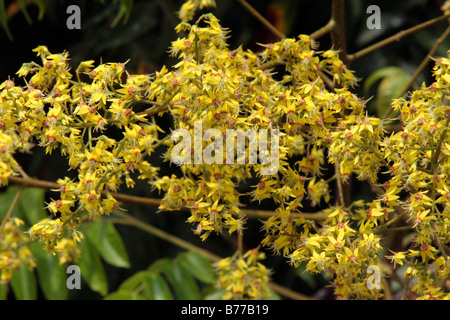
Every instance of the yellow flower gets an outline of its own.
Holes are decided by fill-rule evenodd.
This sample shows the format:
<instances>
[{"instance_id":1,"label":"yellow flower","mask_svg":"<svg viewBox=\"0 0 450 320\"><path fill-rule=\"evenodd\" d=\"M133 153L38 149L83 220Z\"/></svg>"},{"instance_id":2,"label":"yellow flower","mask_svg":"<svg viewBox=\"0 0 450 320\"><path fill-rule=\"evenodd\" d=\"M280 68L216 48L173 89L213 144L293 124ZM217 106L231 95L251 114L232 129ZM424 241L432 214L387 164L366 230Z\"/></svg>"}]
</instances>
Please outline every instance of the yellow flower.
<instances>
[{"instance_id":1,"label":"yellow flower","mask_svg":"<svg viewBox=\"0 0 450 320\"><path fill-rule=\"evenodd\" d=\"M393 262L394 262L394 269L396 266L396 264L399 264L401 267L405 261L406 263L407 256L407 252L395 252L397 253L390 251L395 254L391 256L385 256L389 259Z\"/></svg>"}]
</instances>

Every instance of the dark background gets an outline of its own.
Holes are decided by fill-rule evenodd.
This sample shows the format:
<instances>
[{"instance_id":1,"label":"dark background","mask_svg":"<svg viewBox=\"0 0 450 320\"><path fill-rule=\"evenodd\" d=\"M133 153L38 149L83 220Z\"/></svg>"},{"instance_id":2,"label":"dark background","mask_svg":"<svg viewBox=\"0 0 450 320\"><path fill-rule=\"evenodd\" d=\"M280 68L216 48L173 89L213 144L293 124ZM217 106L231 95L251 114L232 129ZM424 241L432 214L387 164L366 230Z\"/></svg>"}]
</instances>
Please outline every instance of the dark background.
<instances>
[{"instance_id":1,"label":"dark background","mask_svg":"<svg viewBox=\"0 0 450 320\"><path fill-rule=\"evenodd\" d=\"M80 61L94 59L96 64L102 62L124 62L130 59L126 69L133 73L152 73L165 65L169 68L176 61L167 54L170 43L178 37L174 30L179 21L176 14L183 1L135 0L133 8L127 21L120 21L115 27L111 26L119 10L119 1L55 1L50 1L42 20L38 19L39 8L32 4L27 8L33 24L28 24L22 12L10 15L8 24L14 38L11 42L4 31L0 29L0 83L10 77L20 83L15 74L24 62L36 60L36 54L31 50L39 45L46 45L53 54L67 50L70 54L72 66L76 67ZM346 35L348 52L353 53L391 35L442 14L439 8L444 1L435 0L385 1L347 0L346 5ZM361 82L380 67L397 66L412 74L446 27L446 22L441 22L418 32L362 58L350 66ZM255 8L289 37L311 33L327 23L331 12L331 0L312 1L308 0L249 0ZM125 278L144 268L160 257L174 257L181 249L134 228L118 226L118 229L123 237L130 257L132 268L125 270L105 265L112 292ZM192 234L191 227L186 221L188 213L180 212L157 213L155 208L126 206L128 212L158 227L222 256L232 255L237 247L234 237L212 235L205 243ZM255 51L260 50L256 43L270 43L278 40L234 0L217 0L217 8L210 10L220 19L222 26L231 29L230 47L244 46ZM320 277L301 276L299 270L294 270L282 257L273 257L268 253L267 266L274 269L273 280L285 286L309 295L329 295L328 289L322 289L324 282ZM66 163L55 151L50 158L38 147L32 156L18 156L25 170L31 176L53 181L64 176L73 176L75 172L67 171ZM248 220L243 243L247 249L256 247L262 238L260 221ZM69 30L66 26L66 8L73 3L79 5L82 13L81 30ZM368 30L366 26L367 15L366 8L373 3L381 8L381 30ZM135 189L123 191L143 196L157 197L146 183L138 183ZM101 298L83 285L84 290L71 292L74 298L84 299ZM355 182L352 190L354 198L364 198L371 192L368 188ZM162 174L169 174L174 170L161 161L160 155L155 154L152 163L161 166ZM430 82L431 62L416 83ZM327 50L331 45L329 35L320 39L320 50ZM436 55L445 55L450 43L448 38L441 46ZM161 120L161 126L166 127L170 126L170 120L166 117ZM355 93L363 97L362 86L354 88ZM270 202L264 202L261 207L270 209ZM6 9L13 1L6 1Z\"/></svg>"}]
</instances>

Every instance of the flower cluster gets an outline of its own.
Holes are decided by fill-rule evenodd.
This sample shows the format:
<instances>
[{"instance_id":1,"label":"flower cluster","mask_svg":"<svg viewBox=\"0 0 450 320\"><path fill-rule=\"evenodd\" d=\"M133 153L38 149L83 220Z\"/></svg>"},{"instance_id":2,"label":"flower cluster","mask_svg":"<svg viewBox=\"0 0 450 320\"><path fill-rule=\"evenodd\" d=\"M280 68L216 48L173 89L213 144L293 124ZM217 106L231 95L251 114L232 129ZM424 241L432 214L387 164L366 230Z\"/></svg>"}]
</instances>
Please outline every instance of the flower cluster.
<instances>
[{"instance_id":1,"label":"flower cluster","mask_svg":"<svg viewBox=\"0 0 450 320\"><path fill-rule=\"evenodd\" d=\"M189 0L185 2L184 2L181 7L178 13L178 16L180 20L184 22L188 22L192 20L197 10L201 10L205 8L209 8L217 6L215 0Z\"/></svg>"},{"instance_id":2,"label":"flower cluster","mask_svg":"<svg viewBox=\"0 0 450 320\"><path fill-rule=\"evenodd\" d=\"M34 268L36 264L30 249L25 245L29 242L28 238L19 227L25 223L23 221L17 218L11 218L10 220L6 221L0 234L0 281L2 282L11 280L12 272L23 267Z\"/></svg>"},{"instance_id":3,"label":"flower cluster","mask_svg":"<svg viewBox=\"0 0 450 320\"><path fill-rule=\"evenodd\" d=\"M347 210L340 208L324 210L329 217L319 225L313 222L304 223L302 232L296 241L297 247L290 256L292 264L296 265L302 262L307 262L307 270L311 273L327 273L334 279L333 284L334 292L337 297L349 299L376 299L382 296L381 288L370 288L367 284L371 274L366 271L370 266L382 269L379 255L382 250L379 237L372 232L364 230L364 223L367 223L367 216L363 216L359 232L351 227L355 222L358 211L373 212L370 218L372 225L378 222L380 215L373 210L362 210L361 203L356 202L352 206L354 210Z\"/></svg>"},{"instance_id":4,"label":"flower cluster","mask_svg":"<svg viewBox=\"0 0 450 320\"><path fill-rule=\"evenodd\" d=\"M0 84L0 186L7 185L11 176L23 174L14 157L15 152L30 152L36 143L50 154L58 149L77 177L58 179L60 197L47 203L49 217L31 227L29 231L31 239L40 241L48 251L60 254L60 262L64 263L78 256L77 243L85 236L78 230L83 218L98 219L118 208L118 201L111 195L124 185L133 188L136 178L145 180L162 193L160 211L189 209L193 232L205 240L213 233L243 233L246 217L241 210L243 195L258 203L270 201L277 207L273 215L263 222L264 237L260 245L288 258L293 265L305 264L309 272L329 274L336 296L347 299L380 298L384 290L368 286L370 267L376 267L384 274L395 271L396 266L407 265L405 276L411 277L414 291L421 299L450 298L442 288L449 277L450 210L449 121L450 58L437 58L434 70L435 82L393 102L392 107L399 115L401 130L388 135L385 130L390 121L370 116L366 109L366 102L350 91L357 80L339 58L337 50L318 51L318 44L306 34L263 46L258 53L239 47L231 50L226 42L230 34L213 14L202 14L195 22L191 21L197 9L215 5L214 1L188 0L179 11L182 22L175 29L184 35L171 43L170 53L179 60L170 70L164 67L153 75L130 75L122 62L94 65L94 61L84 61L71 74L68 53L52 54L44 45L35 49L42 63L25 63L17 74L25 79L26 86L17 86L11 79ZM219 278L227 299L260 299L269 297L268 286L269 273L262 263L263 253L252 250L222 260L218 265ZM338 190L334 196L330 183L335 181L338 189L352 176L370 182L378 197L369 201L357 200L347 204ZM17 258L33 265L27 252L5 240L0 258L0 269L6 281ZM381 240L395 229L396 222L401 222L412 235L401 251L385 252ZM181 173L160 177L148 158L161 145L167 147L164 158ZM161 138L156 116L169 113L173 120L173 130L187 132L192 139L184 140L181 149L176 134ZM18 222L5 221L2 240L23 236L16 229ZM316 214L303 212L305 206L327 208ZM392 260L395 270L385 270L384 257ZM264 159L270 156L277 159L276 165L269 161L254 162L254 158ZM278 147L269 151L261 148L261 141ZM176 150L186 161L180 162L171 157ZM335 175L328 179L323 172L335 168ZM237 145L242 137L244 150L227 147ZM137 111L138 106L151 105L148 109ZM279 132L269 136L261 132ZM220 144L226 140L226 151ZM249 192L242 192L250 184Z\"/></svg>"},{"instance_id":5,"label":"flower cluster","mask_svg":"<svg viewBox=\"0 0 450 320\"><path fill-rule=\"evenodd\" d=\"M126 72L124 64L116 63L102 64L94 68L93 61L82 62L75 71L77 81L72 80L73 76L69 71L68 53L53 54L43 45L34 50L42 61L41 65L35 62L23 64L17 74L22 77L31 76L25 87L17 86L10 79L1 84L0 107L1 141L0 180L4 186L8 181L8 177L20 173L13 156L15 151L30 151L34 144L44 147L48 155L57 149L67 158L70 169L77 170L78 176L74 181L68 178L57 180L60 187L60 199L52 200L47 207L52 216L33 226L29 232L32 238L44 243L47 250L53 252L62 245L57 242L65 237L77 242L84 238L78 229L82 215L87 212L92 221L103 215L108 215L119 205L109 192L117 190L124 183L131 188L135 184L133 172L137 171L141 179L153 181L158 171L145 158L159 142L158 137L159 126L147 119L145 114L136 114L131 107L131 103L145 101L149 94L150 76L144 75L130 75ZM114 126L122 131L122 137L117 140L106 134L107 126Z\"/></svg>"},{"instance_id":6,"label":"flower cluster","mask_svg":"<svg viewBox=\"0 0 450 320\"><path fill-rule=\"evenodd\" d=\"M450 198L449 187L449 130L450 108L448 104L450 77L450 60L446 58L436 59L436 64L433 70L436 81L428 87L424 85L420 90L412 92L409 99L398 99L393 102L393 107L400 115L402 130L385 137L381 119L361 116L351 116L340 120L331 136L329 158L330 162L339 164L339 171L343 178L354 172L360 180L370 180L381 189L378 198L368 203L357 201L349 208L326 209L329 218L321 223L321 228L307 228L303 227L300 238L296 244L298 248L290 255L293 262L307 261L308 270L312 272L330 271L335 277L333 285L338 296L349 298L379 298L380 291L368 289L365 283L367 279L366 268L371 265L380 267L379 255L382 249L380 242L383 233L394 223L403 219L406 227L414 231L413 235L404 246L405 251L398 251L386 256L397 266L408 265L404 276L412 278L414 292L422 299L450 299L450 295L442 289L449 276L450 264L445 245L449 243L449 213L448 202ZM380 177L381 168L387 168L386 177ZM379 183L379 179L384 179L385 183Z\"/></svg>"},{"instance_id":7,"label":"flower cluster","mask_svg":"<svg viewBox=\"0 0 450 320\"><path fill-rule=\"evenodd\" d=\"M244 223L240 215L238 189L241 183L255 175L259 177L259 182L251 193L255 201L271 198L285 210L294 211L302 206L301 202L306 195L315 203L331 199L326 184L320 175L320 166L325 163L324 149L333 125L346 113L361 115L365 103L343 88L335 94L325 89L324 74L330 75L339 85L350 86L356 83L353 74L347 70L339 59L336 51L330 50L320 54L312 49L317 46L310 37L302 35L297 39L286 39L266 47L258 54L240 47L231 51L226 42L227 32L213 15L207 14L201 16L194 24L182 23L176 29L188 32L186 37L178 39L172 43L171 53L181 58L171 73L164 69L158 74L150 87L152 92L161 92L156 101L166 104L170 100L169 110L174 119L174 129L189 130L191 137L202 136L202 144L187 149L191 164L180 164L185 178L166 177L156 183L156 188L166 191L161 210L172 210L178 208L181 204L191 209L189 221L196 224L194 230L205 239L212 231L220 232L225 228L231 233L237 230L241 233ZM196 162L196 155L214 145L211 137L205 137L206 131L212 129L224 137L229 129L245 131L279 129L279 147L273 155L279 160L278 174L268 175L260 174L269 164L250 162L252 141L248 140L244 155L234 150L214 154L215 162L207 165ZM277 80L271 70L277 64L283 65L285 70L283 80ZM169 141L166 157L168 161L177 141ZM292 167L287 160L294 155L302 158ZM201 132L196 132L195 124L198 120L202 123ZM284 232L278 224L274 224L273 230ZM270 240L271 246L279 242ZM230 141L235 145L237 137ZM266 141L272 144L272 137Z\"/></svg>"},{"instance_id":8,"label":"flower cluster","mask_svg":"<svg viewBox=\"0 0 450 320\"><path fill-rule=\"evenodd\" d=\"M268 284L269 280L269 271L263 264L257 261L265 259L265 254L255 249L248 251L241 256L237 254L231 257L225 258L217 263L217 271L219 279L219 284L225 291L223 298L225 300L229 300L233 299L238 300L257 300L268 299L271 297Z\"/></svg>"},{"instance_id":9,"label":"flower cluster","mask_svg":"<svg viewBox=\"0 0 450 320\"><path fill-rule=\"evenodd\" d=\"M450 242L450 209L449 205L450 195L450 165L449 161L450 149L450 108L449 104L450 90L450 58L438 58L432 71L436 81L429 86L423 85L420 89L412 92L409 100L398 99L393 102L394 109L399 112L403 129L384 140L382 144L382 150L389 165L390 180L384 185L386 192L382 200L388 207L394 209L398 205L414 232L414 237L407 247L405 252L396 252L393 258L403 257L400 261L408 264L406 275L413 278L415 282L413 289L418 295L431 299L437 299L450 298L449 293L445 294L442 288L449 276L450 260L444 246ZM408 191L408 196L401 198L401 191Z\"/></svg>"}]
</instances>

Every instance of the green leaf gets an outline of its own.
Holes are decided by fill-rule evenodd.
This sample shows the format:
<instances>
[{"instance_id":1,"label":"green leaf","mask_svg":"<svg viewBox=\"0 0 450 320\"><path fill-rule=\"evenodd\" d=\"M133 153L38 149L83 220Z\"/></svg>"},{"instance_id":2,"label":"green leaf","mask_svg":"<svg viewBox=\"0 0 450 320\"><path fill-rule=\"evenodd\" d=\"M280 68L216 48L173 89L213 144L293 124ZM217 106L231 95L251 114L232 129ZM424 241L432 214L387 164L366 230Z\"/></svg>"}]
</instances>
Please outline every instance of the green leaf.
<instances>
[{"instance_id":1,"label":"green leaf","mask_svg":"<svg viewBox=\"0 0 450 320\"><path fill-rule=\"evenodd\" d=\"M184 268L186 270L197 279L203 282L208 283L214 283L216 280L216 276L211 265L210 260L198 253L193 251L189 251L181 254L178 256L178 260Z\"/></svg>"},{"instance_id":2,"label":"green leaf","mask_svg":"<svg viewBox=\"0 0 450 320\"><path fill-rule=\"evenodd\" d=\"M86 235L105 261L114 266L119 267L129 268L130 264L126 249L119 234L112 223L106 221L101 223L90 223L86 228Z\"/></svg>"},{"instance_id":3,"label":"green leaf","mask_svg":"<svg viewBox=\"0 0 450 320\"><path fill-rule=\"evenodd\" d=\"M31 243L30 249L37 261L37 267L36 267L38 274L40 286L45 296L48 300L65 300L68 298L67 277L63 267L59 264L58 257L44 250L39 243Z\"/></svg>"},{"instance_id":4,"label":"green leaf","mask_svg":"<svg viewBox=\"0 0 450 320\"><path fill-rule=\"evenodd\" d=\"M152 290L150 286L150 281L151 275L146 271L139 271L124 281L119 287L117 291L110 294L103 299L108 300L133 300L152 299L153 295Z\"/></svg>"},{"instance_id":5,"label":"green leaf","mask_svg":"<svg viewBox=\"0 0 450 320\"><path fill-rule=\"evenodd\" d=\"M45 14L50 2L50 0L34 0L34 1L37 5L39 9L38 18L38 20L42 20Z\"/></svg>"},{"instance_id":6,"label":"green leaf","mask_svg":"<svg viewBox=\"0 0 450 320\"><path fill-rule=\"evenodd\" d=\"M144 300L142 296L138 294L126 291L123 291L119 290L108 295L103 299L106 300Z\"/></svg>"},{"instance_id":7,"label":"green leaf","mask_svg":"<svg viewBox=\"0 0 450 320\"><path fill-rule=\"evenodd\" d=\"M14 40L13 39L13 37L9 29L7 19L6 13L4 0L0 0L0 23L5 31L10 41Z\"/></svg>"},{"instance_id":8,"label":"green leaf","mask_svg":"<svg viewBox=\"0 0 450 320\"><path fill-rule=\"evenodd\" d=\"M45 198L45 190L37 188L28 188L23 190L22 194L19 200L19 207L22 213L22 215L26 220L30 226L35 224L48 216L44 208Z\"/></svg>"},{"instance_id":9,"label":"green leaf","mask_svg":"<svg viewBox=\"0 0 450 320\"><path fill-rule=\"evenodd\" d=\"M150 276L148 272L146 271L139 271L132 276L127 279L119 286L118 291L132 291L134 290L141 284Z\"/></svg>"},{"instance_id":10,"label":"green leaf","mask_svg":"<svg viewBox=\"0 0 450 320\"><path fill-rule=\"evenodd\" d=\"M123 24L126 24L129 18L133 5L134 0L120 0L119 12L114 20L111 25L111 27L115 27L122 18L123 20Z\"/></svg>"},{"instance_id":11,"label":"green leaf","mask_svg":"<svg viewBox=\"0 0 450 320\"><path fill-rule=\"evenodd\" d=\"M225 290L222 288L219 289L211 292L210 292L205 295L204 300L221 300L225 293Z\"/></svg>"},{"instance_id":12,"label":"green leaf","mask_svg":"<svg viewBox=\"0 0 450 320\"><path fill-rule=\"evenodd\" d=\"M377 90L376 101L376 111L378 116L381 117L390 106L392 102L392 100L398 98L412 77L405 71L398 67L384 67L372 73L366 80L364 84L364 92L366 96L370 89L377 81L381 80Z\"/></svg>"},{"instance_id":13,"label":"green leaf","mask_svg":"<svg viewBox=\"0 0 450 320\"><path fill-rule=\"evenodd\" d=\"M308 272L307 267L307 262L302 262L298 267L294 269L296 274L307 284L310 289L315 289L317 286L316 278L311 274Z\"/></svg>"},{"instance_id":14,"label":"green leaf","mask_svg":"<svg viewBox=\"0 0 450 320\"><path fill-rule=\"evenodd\" d=\"M150 30L158 25L158 19L155 17L148 17L148 15L143 16L139 16L127 25L119 30L111 30L105 38L106 40L98 43L95 49L95 52L99 53L113 49L131 42L131 41L136 39L143 35L148 33Z\"/></svg>"},{"instance_id":15,"label":"green leaf","mask_svg":"<svg viewBox=\"0 0 450 320\"><path fill-rule=\"evenodd\" d=\"M0 283L0 300L5 300L7 299L8 291L8 284L6 283Z\"/></svg>"},{"instance_id":16,"label":"green leaf","mask_svg":"<svg viewBox=\"0 0 450 320\"><path fill-rule=\"evenodd\" d=\"M164 274L166 275L176 294L178 299L183 300L199 300L200 296L199 289L195 281L187 271L183 268L181 264L176 261L171 261L171 263L166 265L164 270Z\"/></svg>"},{"instance_id":17,"label":"green leaf","mask_svg":"<svg viewBox=\"0 0 450 320\"><path fill-rule=\"evenodd\" d=\"M108 285L106 276L102 262L99 255L92 245L89 241L89 239L84 239L79 245L81 252L81 256L78 263L82 277L93 291L100 293L102 295L106 295L108 291Z\"/></svg>"},{"instance_id":18,"label":"green leaf","mask_svg":"<svg viewBox=\"0 0 450 320\"><path fill-rule=\"evenodd\" d=\"M384 67L379 69L378 69L368 76L366 80L364 82L364 94L367 95L370 88L378 81L384 78L392 76L396 74L398 67Z\"/></svg>"},{"instance_id":19,"label":"green leaf","mask_svg":"<svg viewBox=\"0 0 450 320\"><path fill-rule=\"evenodd\" d=\"M97 14L97 12L93 12L92 11L91 16L86 17L83 21L83 28L89 29L93 28L97 25L108 19L112 14L116 7L112 6L105 6L104 8L100 9L99 10Z\"/></svg>"},{"instance_id":20,"label":"green leaf","mask_svg":"<svg viewBox=\"0 0 450 320\"><path fill-rule=\"evenodd\" d=\"M147 269L150 273L155 274L157 274L163 272L171 262L172 261L168 258L161 258L152 263Z\"/></svg>"},{"instance_id":21,"label":"green leaf","mask_svg":"<svg viewBox=\"0 0 450 320\"><path fill-rule=\"evenodd\" d=\"M149 286L151 291L151 295L148 299L157 300L173 300L173 296L171 291L167 283L161 275L155 274L151 274L149 280Z\"/></svg>"},{"instance_id":22,"label":"green leaf","mask_svg":"<svg viewBox=\"0 0 450 320\"><path fill-rule=\"evenodd\" d=\"M24 262L21 263L21 268L13 271L13 273L11 281L11 285L15 296L17 300L37 300L37 287L35 275L34 271L28 268Z\"/></svg>"}]
</instances>

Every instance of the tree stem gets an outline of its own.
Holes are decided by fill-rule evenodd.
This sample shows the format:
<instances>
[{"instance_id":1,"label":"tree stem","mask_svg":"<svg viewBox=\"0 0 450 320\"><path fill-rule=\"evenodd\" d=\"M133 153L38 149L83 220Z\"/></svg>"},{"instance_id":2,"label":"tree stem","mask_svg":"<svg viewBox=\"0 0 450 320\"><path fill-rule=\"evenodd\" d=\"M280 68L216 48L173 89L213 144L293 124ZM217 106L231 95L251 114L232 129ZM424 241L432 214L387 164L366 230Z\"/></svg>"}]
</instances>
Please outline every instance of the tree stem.
<instances>
[{"instance_id":1,"label":"tree stem","mask_svg":"<svg viewBox=\"0 0 450 320\"><path fill-rule=\"evenodd\" d=\"M333 47L339 50L339 54L340 58L345 65L348 65L349 60L348 58L346 45L345 26L345 0L332 0L332 11L331 15L332 15L331 19L336 25L330 31Z\"/></svg>"}]
</instances>

